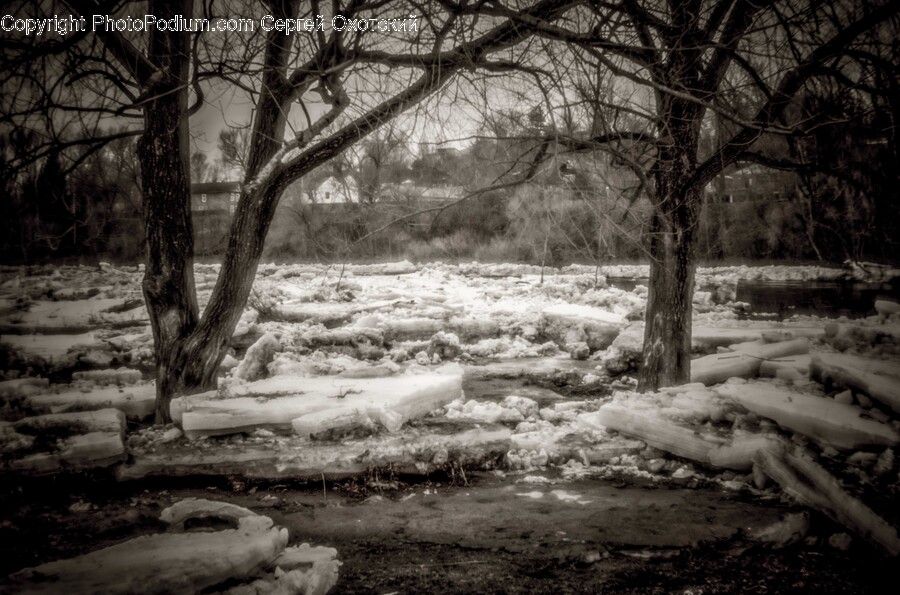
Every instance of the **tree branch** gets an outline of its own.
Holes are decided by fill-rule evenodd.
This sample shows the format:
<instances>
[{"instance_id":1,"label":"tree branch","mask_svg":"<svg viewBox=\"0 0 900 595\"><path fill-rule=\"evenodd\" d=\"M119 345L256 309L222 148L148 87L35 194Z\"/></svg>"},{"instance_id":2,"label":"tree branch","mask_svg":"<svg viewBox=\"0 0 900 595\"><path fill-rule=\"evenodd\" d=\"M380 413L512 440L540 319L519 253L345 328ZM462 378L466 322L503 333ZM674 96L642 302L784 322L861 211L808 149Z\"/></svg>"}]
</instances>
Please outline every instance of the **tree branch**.
<instances>
[{"instance_id":1,"label":"tree branch","mask_svg":"<svg viewBox=\"0 0 900 595\"><path fill-rule=\"evenodd\" d=\"M761 135L765 128L772 125L780 118L807 80L815 74L823 63L839 55L847 45L875 25L892 17L900 12L900 6L896 3L888 3L866 14L833 35L828 41L817 47L799 64L785 74L771 96L758 110L753 121L754 127L744 127L738 132L717 151L697 168L686 184L686 188L691 189L701 188L726 167L733 163L745 153Z\"/></svg>"}]
</instances>

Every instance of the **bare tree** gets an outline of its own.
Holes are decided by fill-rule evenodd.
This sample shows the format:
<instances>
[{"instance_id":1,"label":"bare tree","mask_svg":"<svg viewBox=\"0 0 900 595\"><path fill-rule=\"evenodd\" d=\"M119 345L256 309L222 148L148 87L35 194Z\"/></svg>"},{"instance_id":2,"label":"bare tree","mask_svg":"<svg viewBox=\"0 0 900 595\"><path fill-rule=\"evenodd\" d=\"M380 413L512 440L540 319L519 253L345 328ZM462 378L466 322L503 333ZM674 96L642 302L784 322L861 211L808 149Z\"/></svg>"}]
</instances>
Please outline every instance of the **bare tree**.
<instances>
[{"instance_id":1,"label":"bare tree","mask_svg":"<svg viewBox=\"0 0 900 595\"><path fill-rule=\"evenodd\" d=\"M247 161L249 154L250 145L249 133L250 131L248 127L240 128L228 128L224 129L220 132L217 145L220 152L221 169L230 177L236 173L239 175L243 175L247 168Z\"/></svg>"},{"instance_id":2,"label":"bare tree","mask_svg":"<svg viewBox=\"0 0 900 595\"><path fill-rule=\"evenodd\" d=\"M542 97L567 125L555 125L546 138L574 152L606 151L635 173L653 207L649 227L650 281L640 386L641 390L686 382L690 376L691 310L698 227L705 186L726 168L741 161L768 161L759 151L760 139L774 135L790 138L830 123L826 117L805 118L792 108L804 90L824 80L846 87L878 86L871 56L896 53L897 26L899 5L891 2L740 0L625 0L596 2L579 9L578 28L558 23L540 23L489 2L487 13L512 18L537 27L539 37L547 41L534 69L547 70L547 56L564 65L569 77L535 74L533 97ZM727 123L709 143L700 142L714 117ZM579 122L578 133L570 134L573 122Z\"/></svg>"},{"instance_id":3,"label":"bare tree","mask_svg":"<svg viewBox=\"0 0 900 595\"><path fill-rule=\"evenodd\" d=\"M517 67L515 48L534 33L534 23L550 23L564 16L576 2L540 1L502 16L485 19L468 12L466 3L446 2L425 6L399 0L350 0L323 6L318 1L282 0L228 5L229 15L213 14L214 3L195 7L192 0L150 0L145 11L161 22L197 14L213 19L225 16L251 19L259 25L261 17L313 27L288 36L278 29L246 36L204 33L194 34L155 27L139 34L102 30L77 34L52 43L25 41L4 59L10 68L3 81L6 88L25 82L31 90L6 100L7 121L21 121L39 112L50 132L59 113L101 114L110 118L140 117L139 159L141 170L148 261L143 286L154 337L157 368L157 422L168 422L170 398L215 387L216 373L251 288L268 229L281 195L289 185L442 89L464 72L510 70ZM190 208L189 117L202 107L209 81L230 85L253 101L254 111L239 202L232 223L220 275L202 317L199 313L193 277L194 244ZM77 15L126 14L127 4L87 0L66 0L66 5ZM96 135L76 140L86 146L100 145L104 140ZM32 14L36 9L22 2L20 14ZM59 144L60 136L47 134L47 141ZM318 26L334 18L334 27Z\"/></svg>"},{"instance_id":4,"label":"bare tree","mask_svg":"<svg viewBox=\"0 0 900 595\"><path fill-rule=\"evenodd\" d=\"M791 119L790 105L808 83L822 78L859 81L871 75L859 53L881 38L895 38L898 4L887 2L740 0L666 0L477 2L447 0L427 5L399 0L348 0L327 6L298 0L234 1L222 15L214 2L195 7L191 0L150 0L145 11L161 21L196 14L208 18L278 19L312 28L289 35L277 29L242 36L174 31L153 27L139 34L99 30L41 42L31 37L3 49L2 123L23 127L41 121L41 140L32 147L30 159L70 150L72 162L119 136L138 133L148 260L143 287L157 348L157 421L168 421L171 397L214 387L217 368L248 296L276 206L285 188L419 105L436 110L455 82L476 89L484 72L493 86L500 76L516 76L497 92L519 99L522 81L529 81L543 107L530 111L529 124L547 135L541 142L529 141L506 171L517 183L533 178L551 142L575 152L606 150L629 165L652 204L650 230L651 281L640 386L645 389L688 379L695 243L703 187L727 166L752 157L756 142L766 134L795 135L823 122ZM254 105L243 170L244 176L219 278L202 317L199 313L193 279L193 238L190 209L189 118L204 105L206 93L225 87ZM128 3L87 0L65 0L77 15L125 14ZM731 124L707 153L702 149L701 134L711 113ZM594 106L582 110L574 67L579 66L595 80ZM96 129L98 120L134 121L126 132ZM22 1L15 11L28 15L40 10ZM341 27L319 27L319 14L338 23ZM584 113L592 114L586 126L575 126ZM888 36L867 35L880 26Z\"/></svg>"}]
</instances>

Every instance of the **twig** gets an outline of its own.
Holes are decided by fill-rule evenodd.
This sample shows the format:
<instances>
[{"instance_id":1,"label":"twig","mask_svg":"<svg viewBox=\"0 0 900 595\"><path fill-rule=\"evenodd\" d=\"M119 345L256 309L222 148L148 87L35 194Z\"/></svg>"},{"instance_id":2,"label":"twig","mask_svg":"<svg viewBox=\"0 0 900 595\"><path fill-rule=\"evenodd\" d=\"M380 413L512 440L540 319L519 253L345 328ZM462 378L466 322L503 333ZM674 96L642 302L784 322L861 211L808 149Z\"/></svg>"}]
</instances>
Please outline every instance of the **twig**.
<instances>
[{"instance_id":1,"label":"twig","mask_svg":"<svg viewBox=\"0 0 900 595\"><path fill-rule=\"evenodd\" d=\"M345 270L346 264L346 258L342 263L338 281L335 288L335 293L339 292L342 279Z\"/></svg>"}]
</instances>

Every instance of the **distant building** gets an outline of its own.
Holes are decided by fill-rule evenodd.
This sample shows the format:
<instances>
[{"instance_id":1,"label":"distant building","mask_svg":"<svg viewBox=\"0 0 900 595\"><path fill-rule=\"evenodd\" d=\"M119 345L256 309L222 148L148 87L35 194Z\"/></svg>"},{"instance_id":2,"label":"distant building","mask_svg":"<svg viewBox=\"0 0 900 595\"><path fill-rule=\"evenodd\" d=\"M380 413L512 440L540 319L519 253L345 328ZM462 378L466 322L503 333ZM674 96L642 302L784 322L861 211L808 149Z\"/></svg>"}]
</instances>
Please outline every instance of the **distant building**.
<instances>
[{"instance_id":1,"label":"distant building","mask_svg":"<svg viewBox=\"0 0 900 595\"><path fill-rule=\"evenodd\" d=\"M227 233L240 196L240 182L212 182L193 184L191 188L191 211L194 230L195 250L198 255L218 253L224 250L226 243Z\"/></svg>"},{"instance_id":2,"label":"distant building","mask_svg":"<svg viewBox=\"0 0 900 595\"><path fill-rule=\"evenodd\" d=\"M199 183L191 185L191 207L192 213L203 212L213 212L222 211L233 214L240 196L240 182L211 182L209 183Z\"/></svg>"},{"instance_id":3,"label":"distant building","mask_svg":"<svg viewBox=\"0 0 900 595\"><path fill-rule=\"evenodd\" d=\"M421 188L421 198L427 201L438 202L457 200L461 198L465 195L465 189L461 186L446 185L437 187L427 187Z\"/></svg>"},{"instance_id":4,"label":"distant building","mask_svg":"<svg viewBox=\"0 0 900 595\"><path fill-rule=\"evenodd\" d=\"M731 204L735 203L759 201L780 201L787 200L793 194L799 183L799 179L796 173L787 171L774 170L757 165L751 165L738 168L730 168L717 177L706 186L705 193L708 202Z\"/></svg>"},{"instance_id":5,"label":"distant building","mask_svg":"<svg viewBox=\"0 0 900 595\"><path fill-rule=\"evenodd\" d=\"M406 180L398 184L389 183L382 186L381 193L382 199L378 202L389 203L401 203L424 202L433 203L450 202L462 198L465 194L465 190L462 186L444 185L419 185L410 180Z\"/></svg>"},{"instance_id":6,"label":"distant building","mask_svg":"<svg viewBox=\"0 0 900 595\"><path fill-rule=\"evenodd\" d=\"M340 180L333 176L329 176L318 185L312 195L312 202L319 204L354 203L359 203L359 194L355 182L351 179Z\"/></svg>"}]
</instances>

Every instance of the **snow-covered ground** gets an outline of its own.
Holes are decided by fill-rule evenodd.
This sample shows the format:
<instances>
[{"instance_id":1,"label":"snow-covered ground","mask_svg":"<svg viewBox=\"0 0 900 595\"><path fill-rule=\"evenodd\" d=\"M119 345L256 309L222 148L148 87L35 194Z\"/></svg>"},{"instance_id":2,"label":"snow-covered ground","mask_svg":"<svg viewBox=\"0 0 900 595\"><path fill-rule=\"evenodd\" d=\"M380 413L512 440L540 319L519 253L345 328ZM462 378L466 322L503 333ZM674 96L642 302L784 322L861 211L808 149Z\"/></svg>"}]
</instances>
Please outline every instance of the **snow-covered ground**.
<instances>
[{"instance_id":1,"label":"snow-covered ground","mask_svg":"<svg viewBox=\"0 0 900 595\"><path fill-rule=\"evenodd\" d=\"M900 315L888 301L878 307L880 315L853 320L803 316L776 323L745 319L746 304L735 302L738 281L831 280L846 278L847 270L816 267L721 267L699 270L694 301L693 347L698 358L692 369L697 383L644 396L631 391L640 357L648 287L637 285L630 291L608 285L607 277L647 277L647 266L547 268L510 264L413 265L407 262L372 265L262 265L222 367L219 390L174 400L175 427L138 429L125 436L125 418L141 420L153 412L152 339L141 298L139 267L50 267L1 270L0 305L4 359L2 447L9 470L54 472L75 459L81 466L118 464L121 478L161 474L220 473L263 477L351 475L376 465L424 473L453 464L495 468L500 472L527 472L552 466L564 477L629 473L670 482L702 477L731 489L766 489L766 477L857 531L880 531L875 540L890 551L898 545L889 520L845 516L865 490L844 491L822 479L826 502L804 494L796 477L833 473L886 494L900 485L894 454L900 423ZM119 429L103 427L85 435L59 428L94 423L79 416L80 410L121 411ZM194 274L202 309L216 284L217 265L197 265ZM48 426L61 433L62 447L38 453L35 433Z\"/></svg>"}]
</instances>

